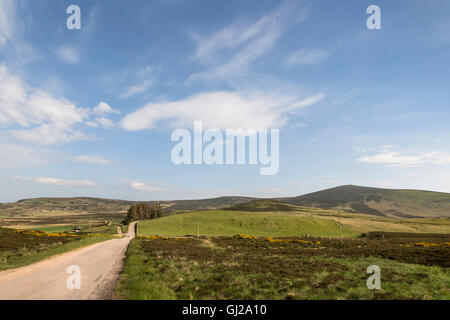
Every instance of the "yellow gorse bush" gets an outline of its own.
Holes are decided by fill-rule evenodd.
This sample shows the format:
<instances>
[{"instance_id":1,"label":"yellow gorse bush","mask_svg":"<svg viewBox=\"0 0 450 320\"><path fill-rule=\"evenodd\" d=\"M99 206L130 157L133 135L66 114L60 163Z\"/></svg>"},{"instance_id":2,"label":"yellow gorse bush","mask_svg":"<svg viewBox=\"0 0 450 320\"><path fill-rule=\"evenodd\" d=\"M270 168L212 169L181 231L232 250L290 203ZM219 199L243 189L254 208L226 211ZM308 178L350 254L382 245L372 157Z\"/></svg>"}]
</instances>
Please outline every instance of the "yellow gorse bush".
<instances>
[{"instance_id":1,"label":"yellow gorse bush","mask_svg":"<svg viewBox=\"0 0 450 320\"><path fill-rule=\"evenodd\" d=\"M61 232L55 233L47 233L42 231L36 230L26 230L20 229L15 231L17 233L25 235L29 235L41 237L80 237L84 235L82 235L65 233ZM110 234L109 234L89 234L85 236L92 237L111 236Z\"/></svg>"},{"instance_id":2,"label":"yellow gorse bush","mask_svg":"<svg viewBox=\"0 0 450 320\"><path fill-rule=\"evenodd\" d=\"M139 236L135 237L138 239L147 240L166 240L173 239L177 240L184 239L181 237L176 237L172 238L165 236L159 236L154 235L150 236Z\"/></svg>"},{"instance_id":3,"label":"yellow gorse bush","mask_svg":"<svg viewBox=\"0 0 450 320\"><path fill-rule=\"evenodd\" d=\"M297 239L275 239L271 237L267 237L266 240L272 243L276 242L283 243L292 243L311 244L320 244L320 241L309 241ZM232 237L239 239L249 239L253 240L258 238L256 236L240 234L237 234Z\"/></svg>"},{"instance_id":4,"label":"yellow gorse bush","mask_svg":"<svg viewBox=\"0 0 450 320\"><path fill-rule=\"evenodd\" d=\"M241 234L237 234L233 236L234 238L243 239L256 239L256 236L247 235Z\"/></svg>"},{"instance_id":5,"label":"yellow gorse bush","mask_svg":"<svg viewBox=\"0 0 450 320\"><path fill-rule=\"evenodd\" d=\"M16 230L16 233L27 235L31 235L41 237L79 237L79 235L64 233L60 232L56 233L47 233L42 231L36 230Z\"/></svg>"},{"instance_id":6,"label":"yellow gorse bush","mask_svg":"<svg viewBox=\"0 0 450 320\"><path fill-rule=\"evenodd\" d=\"M415 243L414 246L429 247L450 247L450 242L438 243L433 243L421 242L417 242L419 243Z\"/></svg>"}]
</instances>

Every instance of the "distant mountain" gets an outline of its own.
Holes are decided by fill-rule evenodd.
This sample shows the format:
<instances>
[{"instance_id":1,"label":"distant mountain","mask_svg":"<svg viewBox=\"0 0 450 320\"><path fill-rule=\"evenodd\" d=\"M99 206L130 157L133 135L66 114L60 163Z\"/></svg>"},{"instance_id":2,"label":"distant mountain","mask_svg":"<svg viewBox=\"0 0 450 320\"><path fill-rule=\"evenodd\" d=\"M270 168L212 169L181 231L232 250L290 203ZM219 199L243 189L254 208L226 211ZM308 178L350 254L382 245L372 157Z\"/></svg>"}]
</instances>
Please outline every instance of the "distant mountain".
<instances>
[{"instance_id":1,"label":"distant mountain","mask_svg":"<svg viewBox=\"0 0 450 320\"><path fill-rule=\"evenodd\" d=\"M383 216L402 218L427 217L450 217L450 193L445 193L428 191L397 189L387 189L366 187L350 185L345 185L295 197L277 199L297 206L316 207L326 209L337 208L339 207L347 211Z\"/></svg>"},{"instance_id":2,"label":"distant mountain","mask_svg":"<svg viewBox=\"0 0 450 320\"><path fill-rule=\"evenodd\" d=\"M84 197L76 197L72 198L36 198L20 200L14 203L6 203L0 204L0 216L24 216L31 215L35 212L47 212L52 211L95 214L124 213L133 202L132 201L107 199Z\"/></svg>"},{"instance_id":3,"label":"distant mountain","mask_svg":"<svg viewBox=\"0 0 450 320\"><path fill-rule=\"evenodd\" d=\"M118 200L84 197L75 197L73 198L36 198L20 200L14 203L6 203L0 204L0 217L25 217L48 212L66 212L96 215L100 216L114 214L122 216L135 201ZM161 203L167 212L214 209L218 209L232 206L255 199L250 197L228 196L208 199L188 200L162 201L149 201Z\"/></svg>"},{"instance_id":4,"label":"distant mountain","mask_svg":"<svg viewBox=\"0 0 450 320\"><path fill-rule=\"evenodd\" d=\"M289 204L304 207L314 207L326 209L340 208L344 211L400 218L429 217L450 217L450 194L437 192L414 190L386 189L346 185L299 196L273 199L261 199L249 197L227 196L208 199L161 201L167 213L187 211L230 208L236 210L259 211L265 211L269 210L278 211L290 210ZM105 199L82 197L74 198L44 198L26 199L13 203L0 204L0 217L20 217L24 218L45 214L45 212L69 212L111 217L122 217L128 208L135 201Z\"/></svg>"}]
</instances>

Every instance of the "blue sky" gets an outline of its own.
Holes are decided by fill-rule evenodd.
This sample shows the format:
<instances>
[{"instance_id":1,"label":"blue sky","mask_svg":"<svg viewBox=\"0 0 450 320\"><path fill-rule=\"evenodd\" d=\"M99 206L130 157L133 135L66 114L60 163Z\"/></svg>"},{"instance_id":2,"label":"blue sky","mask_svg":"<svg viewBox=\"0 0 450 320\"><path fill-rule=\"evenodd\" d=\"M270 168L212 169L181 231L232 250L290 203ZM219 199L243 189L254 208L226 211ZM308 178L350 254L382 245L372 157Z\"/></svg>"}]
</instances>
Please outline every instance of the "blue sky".
<instances>
[{"instance_id":1,"label":"blue sky","mask_svg":"<svg viewBox=\"0 0 450 320\"><path fill-rule=\"evenodd\" d=\"M225 195L272 196L292 196L344 184L354 184L380 187L425 189L450 192L450 94L449 85L450 57L450 3L446 1L214 1L160 0L156 1L54 0L44 1L0 0L0 201L14 201L22 198L50 196L88 196L140 200L202 198ZM261 127L280 128L280 170L275 176L261 176L256 165L213 166L173 165L170 156L174 143L170 139L173 129L193 126L193 120L201 120L208 126L221 129ZM81 7L81 30L68 30L66 8L74 3ZM366 8L374 3L381 8L381 30L368 30Z\"/></svg>"}]
</instances>

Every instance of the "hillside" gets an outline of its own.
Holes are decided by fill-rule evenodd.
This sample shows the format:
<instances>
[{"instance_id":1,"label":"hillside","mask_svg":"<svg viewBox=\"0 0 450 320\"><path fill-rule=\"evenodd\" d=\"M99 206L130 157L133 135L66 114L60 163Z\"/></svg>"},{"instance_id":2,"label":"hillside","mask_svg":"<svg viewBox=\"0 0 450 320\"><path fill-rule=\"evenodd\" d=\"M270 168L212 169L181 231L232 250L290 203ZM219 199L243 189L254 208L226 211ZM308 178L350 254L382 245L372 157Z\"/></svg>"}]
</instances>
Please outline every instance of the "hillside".
<instances>
[{"instance_id":1,"label":"hillside","mask_svg":"<svg viewBox=\"0 0 450 320\"><path fill-rule=\"evenodd\" d=\"M257 198L234 196L225 196L216 198L193 200L186 200L164 201L162 202L165 209L169 211L188 211L197 210L218 209L232 206L247 202Z\"/></svg>"},{"instance_id":2,"label":"hillside","mask_svg":"<svg viewBox=\"0 0 450 320\"><path fill-rule=\"evenodd\" d=\"M382 217L401 218L415 218L450 217L450 194L430 191L385 189L346 185L299 196L274 199L260 199L248 197L227 196L207 199L162 201L165 212L169 214L189 211L223 209L251 212L311 211L306 208L334 209L340 207L344 211ZM122 221L126 212L133 201L80 197L75 198L46 198L26 199L11 203L0 204L0 225L7 226L39 226L85 224L97 223L105 220Z\"/></svg>"},{"instance_id":3,"label":"hillside","mask_svg":"<svg viewBox=\"0 0 450 320\"><path fill-rule=\"evenodd\" d=\"M234 211L257 212L291 212L295 211L299 208L297 206L280 201L276 200L266 199L256 199L258 200L253 200L243 203L235 205L231 207L225 208L223 209Z\"/></svg>"},{"instance_id":4,"label":"hillside","mask_svg":"<svg viewBox=\"0 0 450 320\"><path fill-rule=\"evenodd\" d=\"M167 236L190 235L210 235L214 236L225 235L231 236L237 234L246 234L262 236L305 236L305 234L309 234L313 236L339 236L339 225L335 220L312 216L293 215L289 213L285 213L261 212L257 214L253 212L245 212L225 210L209 210L207 211L198 211L139 222L138 227L138 235L160 235ZM349 236L353 234L346 228L344 228L344 235Z\"/></svg>"},{"instance_id":5,"label":"hillside","mask_svg":"<svg viewBox=\"0 0 450 320\"><path fill-rule=\"evenodd\" d=\"M102 222L109 220L118 222L123 220L128 209L135 201L105 199L85 197L76 197L74 198L39 198L25 199L12 203L6 203L0 204L0 225L14 227L37 227L59 225L88 225ZM254 198L244 197L219 197L210 199L190 200L162 201L164 209L167 214L176 213L187 211L214 209L228 207L255 199Z\"/></svg>"},{"instance_id":6,"label":"hillside","mask_svg":"<svg viewBox=\"0 0 450 320\"><path fill-rule=\"evenodd\" d=\"M401 218L440 217L450 217L450 194L446 193L416 190L386 189L346 185L299 196L290 198L280 198L279 200L298 206L313 207L328 209L340 207L347 211L382 216Z\"/></svg>"},{"instance_id":7,"label":"hillside","mask_svg":"<svg viewBox=\"0 0 450 320\"><path fill-rule=\"evenodd\" d=\"M9 215L13 215L15 216L25 214L31 211L66 211L82 213L100 213L122 212L127 209L134 202L123 200L116 200L95 198L83 197L76 197L74 198L37 198L20 200L14 203L8 203L0 204L0 212L2 216Z\"/></svg>"}]
</instances>

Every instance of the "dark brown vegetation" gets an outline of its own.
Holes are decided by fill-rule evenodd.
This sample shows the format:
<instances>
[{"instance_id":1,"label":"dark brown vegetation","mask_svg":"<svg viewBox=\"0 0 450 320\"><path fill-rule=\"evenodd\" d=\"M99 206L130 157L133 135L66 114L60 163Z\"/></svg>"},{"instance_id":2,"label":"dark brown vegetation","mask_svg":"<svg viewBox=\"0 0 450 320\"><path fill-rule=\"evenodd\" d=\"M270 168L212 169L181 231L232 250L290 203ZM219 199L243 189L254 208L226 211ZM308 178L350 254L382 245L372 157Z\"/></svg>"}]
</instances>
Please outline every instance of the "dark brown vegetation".
<instances>
[{"instance_id":1,"label":"dark brown vegetation","mask_svg":"<svg viewBox=\"0 0 450 320\"><path fill-rule=\"evenodd\" d=\"M450 249L447 245L431 247L417 246L415 238L362 238L358 239L298 238L278 238L206 237L198 238L174 238L133 241L129 250L123 277L118 290L121 297L133 299L339 299L425 299L436 298L441 299L450 296L447 288L449 283ZM382 272L382 290L368 290L366 286L367 277L366 268L372 264L380 265ZM437 243L436 238L420 238L420 242ZM449 239L439 239L440 245Z\"/></svg>"},{"instance_id":2,"label":"dark brown vegetation","mask_svg":"<svg viewBox=\"0 0 450 320\"><path fill-rule=\"evenodd\" d=\"M296 211L299 207L275 200L263 199L265 200L253 200L226 208L224 209L234 211L255 212L287 212Z\"/></svg>"},{"instance_id":3,"label":"dark brown vegetation","mask_svg":"<svg viewBox=\"0 0 450 320\"><path fill-rule=\"evenodd\" d=\"M72 241L76 241L80 239L80 237L76 237L69 235L61 234L49 235L43 232L28 230L25 231L3 228L0 227L0 252L16 250L23 249L34 249L38 251L41 248L54 244L61 244L66 243Z\"/></svg>"}]
</instances>

